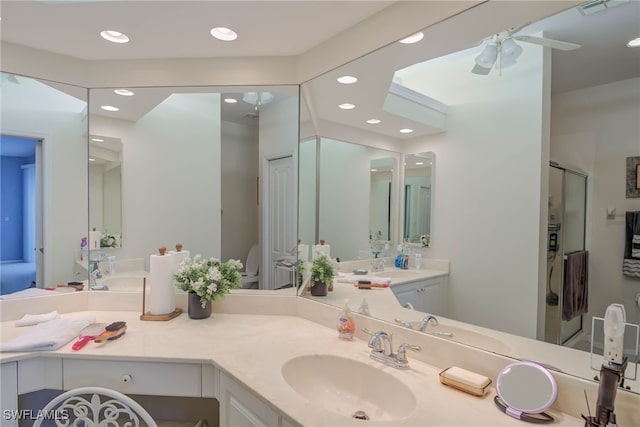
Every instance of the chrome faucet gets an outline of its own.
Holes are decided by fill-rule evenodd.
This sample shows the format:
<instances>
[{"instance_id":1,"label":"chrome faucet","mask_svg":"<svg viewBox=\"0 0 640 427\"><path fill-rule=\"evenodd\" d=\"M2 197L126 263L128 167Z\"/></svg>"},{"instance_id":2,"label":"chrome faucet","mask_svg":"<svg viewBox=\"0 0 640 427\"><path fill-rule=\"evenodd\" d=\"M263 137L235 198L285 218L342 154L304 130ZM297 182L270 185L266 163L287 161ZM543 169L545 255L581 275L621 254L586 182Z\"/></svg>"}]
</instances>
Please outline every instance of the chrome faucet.
<instances>
[{"instance_id":1,"label":"chrome faucet","mask_svg":"<svg viewBox=\"0 0 640 427\"><path fill-rule=\"evenodd\" d=\"M372 333L368 343L369 348L372 348L372 354L375 352L380 353L385 356L392 356L392 339L390 335L383 331L378 331L373 333Z\"/></svg>"},{"instance_id":2,"label":"chrome faucet","mask_svg":"<svg viewBox=\"0 0 640 427\"><path fill-rule=\"evenodd\" d=\"M427 327L430 323L434 326L438 326L439 324L438 320L432 315L427 314L422 320L420 324L420 331L424 333Z\"/></svg>"},{"instance_id":3,"label":"chrome faucet","mask_svg":"<svg viewBox=\"0 0 640 427\"><path fill-rule=\"evenodd\" d=\"M406 350L421 351L421 347L419 346L408 344L401 344L398 348L397 353L393 353L393 349L390 335L383 331L371 332L365 329L364 332L372 334L367 345L372 349L370 356L372 359L380 362L397 369L409 369L408 359L406 357Z\"/></svg>"}]
</instances>

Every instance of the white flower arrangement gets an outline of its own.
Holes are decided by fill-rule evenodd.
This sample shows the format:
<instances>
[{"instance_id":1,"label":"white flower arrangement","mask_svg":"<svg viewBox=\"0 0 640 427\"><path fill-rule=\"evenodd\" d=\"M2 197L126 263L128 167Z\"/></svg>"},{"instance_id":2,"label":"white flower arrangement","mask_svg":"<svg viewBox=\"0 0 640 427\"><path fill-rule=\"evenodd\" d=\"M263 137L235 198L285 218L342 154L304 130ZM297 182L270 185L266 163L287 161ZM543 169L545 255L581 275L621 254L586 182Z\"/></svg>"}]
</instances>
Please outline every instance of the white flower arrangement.
<instances>
[{"instance_id":1,"label":"white flower arrangement","mask_svg":"<svg viewBox=\"0 0 640 427\"><path fill-rule=\"evenodd\" d=\"M121 234L112 234L105 232L101 234L100 241L100 247L117 248L121 247Z\"/></svg>"},{"instance_id":2,"label":"white flower arrangement","mask_svg":"<svg viewBox=\"0 0 640 427\"><path fill-rule=\"evenodd\" d=\"M241 287L241 275L239 271L242 269L243 265L240 261L231 259L223 264L216 258L203 259L201 255L197 255L191 259L185 259L179 265L177 273L173 276L176 282L176 287L181 290L188 292L195 292L200 298L201 304L204 309L208 301L220 301L232 289Z\"/></svg>"}]
</instances>

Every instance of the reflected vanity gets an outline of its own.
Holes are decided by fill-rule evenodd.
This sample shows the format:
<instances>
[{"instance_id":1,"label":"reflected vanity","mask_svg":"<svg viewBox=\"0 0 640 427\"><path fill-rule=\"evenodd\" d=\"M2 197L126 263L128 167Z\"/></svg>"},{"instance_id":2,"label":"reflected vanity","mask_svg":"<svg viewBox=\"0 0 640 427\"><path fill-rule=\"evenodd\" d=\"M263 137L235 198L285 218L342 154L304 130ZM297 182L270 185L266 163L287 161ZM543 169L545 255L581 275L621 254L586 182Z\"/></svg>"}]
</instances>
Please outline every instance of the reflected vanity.
<instances>
[{"instance_id":1,"label":"reflected vanity","mask_svg":"<svg viewBox=\"0 0 640 427\"><path fill-rule=\"evenodd\" d=\"M585 333L568 341L577 349L534 341L544 329L544 296L547 292L546 276L536 261L547 248L546 227L537 226L546 220L546 164L555 157L564 157L581 139L572 126L572 108L587 108L574 103L576 97L597 92L595 87L571 97L576 85L567 88L564 76L588 73L569 69L568 52L518 42L524 51L513 66L481 76L472 72L481 48L471 46L478 40L457 40L453 55L422 42L407 46L395 43L302 84L313 119L301 115L301 129L313 128L318 156L317 167L301 169L300 180L304 180L304 171L313 171L318 180L315 209L300 205L300 233L323 239L338 249L347 237L356 245L338 254L344 263L367 254L365 231L352 224L350 218L373 202L344 199L337 203L328 203L335 188L322 183L323 174L349 166L321 157L324 140L391 151L399 155L397 181L392 186L390 268L399 243L422 254L422 270L426 260L447 259L452 263L447 310L440 327L450 326L454 340L516 358L532 357L583 378L592 379L596 372L590 369L590 359L586 340L589 320L585 317ZM584 46L570 53L588 52L596 62L599 54L586 41L578 40L570 28L584 27L586 18L573 8L552 17L519 29L524 34L552 33ZM382 70L383 79L359 81L344 91L358 107L355 113L345 114L334 107L343 88L335 81L342 75L363 76L373 69ZM597 21L606 34L616 20L633 32L640 28L621 16L638 15L638 4L624 4L588 18ZM602 285L621 273L617 270L593 278L589 315L602 316L601 308L614 301ZM605 97L624 92L617 107L633 105L627 112L637 112L637 71L625 75ZM430 170L431 181L413 182L411 165L429 152L438 159L438 168ZM372 311L373 316L391 322L397 317L408 322L419 322L423 315L397 305L396 311ZM612 165L614 155L604 146L594 159L572 158L564 161L581 164L595 175L594 163ZM434 39L445 26L466 25L454 18L424 30L424 40ZM609 223L586 233L591 236L620 235L619 224ZM330 233L322 223L339 211L346 221L332 220ZM628 279L615 279L622 282L616 292L624 293L635 285ZM596 238L591 239L591 250L605 256ZM589 193L592 203L603 203L603 194ZM326 298L327 303L341 305L343 299ZM547 137L540 129L551 133L550 155ZM633 392L640 392L639 384L628 384ZM606 106L598 104L598 113L590 112L594 118ZM504 339L517 344L511 346L501 345ZM557 126L549 132L551 116ZM370 268L370 261L363 261L362 268ZM416 206L429 207L416 214ZM368 299L381 294L370 291ZM377 229L366 237L379 236ZM551 104L551 112L541 106ZM351 303L357 307L361 297Z\"/></svg>"},{"instance_id":2,"label":"reflected vanity","mask_svg":"<svg viewBox=\"0 0 640 427\"><path fill-rule=\"evenodd\" d=\"M430 239L430 247L424 249L425 258L451 258L454 268L452 278L458 281L457 285L475 282L464 276L454 277L464 271L468 271L471 276L481 275L485 277L495 275L495 282L500 281L508 284L501 290L504 292L514 288L514 281L526 281L527 286L533 284L529 277L537 275L537 270L529 268L532 264L518 265L513 268L523 267L522 278L507 274L501 274L495 264L499 251L506 247L512 250L514 246L508 238L526 231L527 240L537 239L536 227L530 225L532 218L529 213L538 210L539 186L540 176L533 174L530 169L524 169L525 164L512 161L523 156L510 156L511 152L502 153L491 138L481 141L477 134L473 134L476 144L455 151L456 141L451 139L427 140L428 136L445 134L442 121L460 119L451 110L447 119L442 119L443 112L434 113L439 119L439 127L432 123L430 129L426 129L424 123L415 125L413 136L405 138L394 134L385 139L373 134L369 126L366 138L342 138L339 132L329 126L316 129L315 134L324 136L300 144L299 153L300 171L307 170L313 172L311 177L299 176L300 189L299 224L298 236L305 243L315 243L321 238L326 239L332 246L332 255L347 261L359 256L362 250L369 252L369 242L372 236L372 224L357 224L356 228L350 227L333 214L358 213L363 217L363 209L370 208L370 200L354 200L352 191L344 199L333 202L332 206L323 201L322 189L327 188L327 184L322 184L323 175L321 170L316 173L316 158L308 163L314 167L302 168L302 152L307 149L313 157L318 153L322 156L322 149L324 138L350 145L358 145L358 151L364 151L368 148L363 146L366 142L385 154L381 157L392 157L396 159L396 176L391 181L388 240L395 244L400 243L401 239L415 240L415 237L424 233L436 239ZM59 256L65 256L63 261L50 264L45 260L43 270L45 277L44 283L54 283L76 278L73 263L67 262L69 254L78 252L80 238L87 235L89 224L84 210L88 203L86 199L87 177L85 168L88 151L86 140L87 129L81 113L73 113L80 131L74 133L84 134L77 146L70 150L73 161L72 166L65 168L64 187L69 197L59 191L57 184L52 184L55 200L63 206L53 207L53 214L50 219L52 225L60 220L62 225L72 223L80 228L65 233L56 225L56 231L44 230L54 238L48 242L56 242L56 249L44 247L49 259ZM403 191L402 183L406 186L409 173L405 168L404 177L399 166L404 163L404 157L409 158L410 154L427 152L432 150L438 157L438 169L432 183L416 184L421 189L431 187L430 203L433 221L427 222L428 226L417 227L413 230L410 225L414 220L411 207L424 204L425 198L413 198L414 191ZM157 182L163 179L173 179L171 167L166 165L158 168L155 175L145 177L146 187L128 189L126 179L128 173L133 173L134 165L130 171L125 158L122 167L122 219L123 231L126 241L122 248L115 248L121 252L120 258L126 259L154 252L159 242L140 242L141 250L136 250L138 232L148 236L152 234L151 230L140 228L127 230L128 214L126 210L130 203L139 204L140 200L128 199L127 191L133 194L148 194ZM506 293L498 293L488 281L484 286L470 289L467 295L459 294L449 302L457 306L458 310L471 312L498 308L507 310L506 306L511 307L513 311L503 313L507 316L518 316L518 305L497 304L493 306L471 303L465 299L488 295L495 301L502 301ZM322 84L335 83L335 77L347 68L343 68L304 84L310 88L311 99L307 102L320 103L321 94L331 92L321 90ZM508 198L512 195L526 193L534 202L521 207L483 210L484 207ZM482 263L467 265L457 263L453 256L463 248L469 243L469 252L473 252L472 258L477 260L489 253L488 260L489 267ZM459 234L449 234L454 227L447 228L446 222L450 222L457 227L475 221L474 228L480 231L471 239ZM503 167L510 168L490 182L473 181L483 175L487 168L497 170ZM90 133L98 135L108 135L121 138L123 142L123 154L129 149L126 136L102 129L92 127ZM2 108L3 112L3 130L5 125L6 114L11 110L6 106L9 83L3 86ZM181 200L159 208L155 211L170 212L178 206L190 205L188 200ZM161 235L161 239L163 244L181 241L188 245L183 235ZM371 158L368 158L360 179L371 180ZM451 175L466 168L470 173L466 174L464 182L454 182ZM515 147L513 154L526 147L515 135L509 134ZM503 227L505 218L518 217L521 226ZM570 358L581 353L576 350L559 347L557 351ZM444 52L429 51L421 54L421 61L443 54ZM594 373L574 372L573 367L560 366L567 372L591 378ZM534 259L537 253L529 244L527 253L519 258ZM86 99L86 90L70 86L62 92L84 92L84 98L80 95L79 99ZM232 251L234 257L243 258L248 252L234 247ZM308 196L318 200L319 204L312 205L302 202L303 197ZM468 206L472 206L474 216L488 212L491 214L470 220L470 211ZM391 322L395 316L405 317L406 309L402 309L391 317L384 319ZM201 229L211 224L211 217L207 217L199 222ZM320 168L336 166L326 159L319 161ZM501 80L494 79L493 82L509 82L511 78L506 70ZM139 151L137 158L140 165L145 162L147 154ZM216 222L230 217L226 213L220 219L219 208L217 213L212 211ZM528 289L527 300L535 300L537 291ZM219 242L218 251L226 258L224 242ZM181 132L175 140L193 142ZM465 204L452 205L450 199L464 199ZM295 239L292 235L285 248L294 248ZM371 196L370 189L358 191L357 195ZM351 246L346 245L342 248L341 240L352 240L355 244ZM454 150L441 155L443 145ZM197 169L210 168L210 162L205 165L198 163ZM303 192L303 182L309 183L310 191ZM68 272L61 272L56 266L68 266ZM412 60L403 58L401 66L407 66ZM255 174L250 183L249 188L255 188ZM379 229L384 236L384 229L380 226L375 226L376 234ZM455 19L448 23L453 28L458 24ZM422 225L423 220L416 215L415 222ZM183 188L189 189L194 180L190 180ZM515 356L512 352L500 349L508 356ZM200 198L200 194L189 193L192 198ZM369 65L370 58L363 58L365 66ZM460 86L463 81L454 79L454 84ZM331 220L330 225L322 226L324 220ZM468 93L481 87L472 85ZM10 127L20 129L26 127L18 124ZM48 131L35 131L36 137ZM522 176L516 182L514 177L522 172ZM492 331L485 328L483 333L490 335ZM389 82L381 90L388 92ZM525 155L533 154L539 150L527 151ZM350 125L343 120L340 124L345 127ZM202 203L207 205L206 209L209 213L208 199ZM257 219L249 223L258 227ZM484 112L481 105L475 113ZM457 48L462 49L468 46L464 43ZM322 113L322 109L315 107L314 111ZM421 313L413 313L419 318L410 320L419 320ZM531 193L532 187L538 190L538 193ZM469 344L481 346L481 344L468 341ZM192 245L191 249L198 250L198 245ZM363 121L355 127L366 126ZM499 92L491 92L490 95L498 96ZM65 85L51 85L59 89ZM487 160L492 160L492 164L483 164ZM433 185L437 181L438 194ZM315 188L320 188L320 194L316 194ZM220 195L223 207L225 197ZM451 323L464 328L464 324ZM476 53L471 54L471 64ZM79 217L74 217L78 212L83 212ZM350 233L357 228L357 233L350 235ZM346 187L343 182L337 187ZM548 360L549 363L555 364L555 360ZM384 53L385 48L375 54ZM449 200L438 195L446 195ZM77 187L77 191L68 190ZM308 210L311 216L305 216ZM172 213L166 214L171 219ZM522 338L523 344L528 339ZM209 180L210 176L201 179ZM125 253L130 250L131 256ZM454 126L451 122L446 126ZM514 248L521 249L518 244ZM350 64L357 67L358 63ZM501 182L506 184L498 187ZM251 239L256 240L256 234ZM304 121L300 128L304 127ZM536 244L536 248L542 244Z\"/></svg>"}]
</instances>

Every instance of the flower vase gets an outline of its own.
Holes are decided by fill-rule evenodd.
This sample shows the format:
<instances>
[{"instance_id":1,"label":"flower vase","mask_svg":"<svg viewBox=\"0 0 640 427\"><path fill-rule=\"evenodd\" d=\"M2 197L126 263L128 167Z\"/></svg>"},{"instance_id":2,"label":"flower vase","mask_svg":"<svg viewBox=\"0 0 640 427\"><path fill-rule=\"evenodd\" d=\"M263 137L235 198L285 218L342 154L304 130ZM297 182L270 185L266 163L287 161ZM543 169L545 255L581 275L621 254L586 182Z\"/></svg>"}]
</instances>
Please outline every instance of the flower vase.
<instances>
[{"instance_id":1,"label":"flower vase","mask_svg":"<svg viewBox=\"0 0 640 427\"><path fill-rule=\"evenodd\" d=\"M188 292L188 314L191 319L202 319L207 318L211 316L211 301L208 301L203 309L200 298L195 292Z\"/></svg>"}]
</instances>

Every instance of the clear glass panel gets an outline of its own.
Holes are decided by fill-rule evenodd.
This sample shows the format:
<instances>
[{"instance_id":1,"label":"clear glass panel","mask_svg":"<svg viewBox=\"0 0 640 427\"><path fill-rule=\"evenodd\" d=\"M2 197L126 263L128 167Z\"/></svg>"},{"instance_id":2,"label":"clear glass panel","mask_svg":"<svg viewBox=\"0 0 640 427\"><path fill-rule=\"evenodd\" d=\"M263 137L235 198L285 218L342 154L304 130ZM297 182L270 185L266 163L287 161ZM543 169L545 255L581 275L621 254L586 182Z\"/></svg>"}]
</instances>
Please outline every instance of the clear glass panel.
<instances>
[{"instance_id":1,"label":"clear glass panel","mask_svg":"<svg viewBox=\"0 0 640 427\"><path fill-rule=\"evenodd\" d=\"M586 196L586 177L566 170L564 176L565 176L564 185L564 198L565 204L564 221L565 229L564 233L565 245L564 253L568 253L576 251L583 250L585 246L585 218Z\"/></svg>"}]
</instances>

